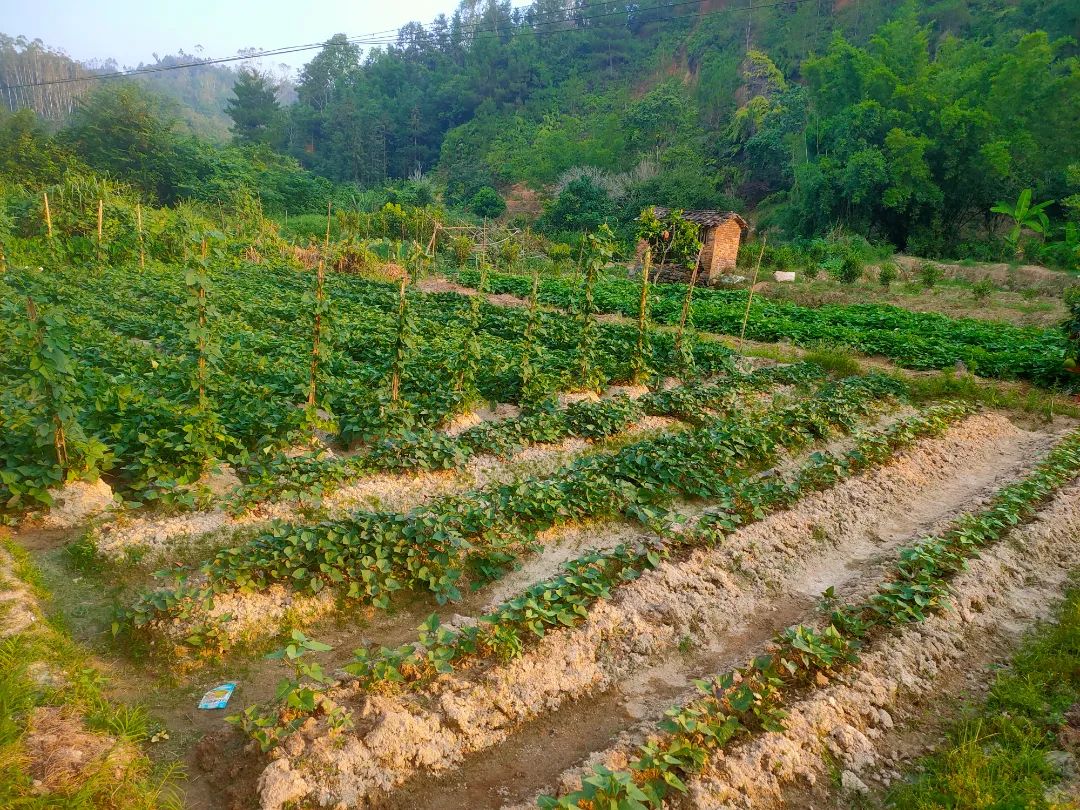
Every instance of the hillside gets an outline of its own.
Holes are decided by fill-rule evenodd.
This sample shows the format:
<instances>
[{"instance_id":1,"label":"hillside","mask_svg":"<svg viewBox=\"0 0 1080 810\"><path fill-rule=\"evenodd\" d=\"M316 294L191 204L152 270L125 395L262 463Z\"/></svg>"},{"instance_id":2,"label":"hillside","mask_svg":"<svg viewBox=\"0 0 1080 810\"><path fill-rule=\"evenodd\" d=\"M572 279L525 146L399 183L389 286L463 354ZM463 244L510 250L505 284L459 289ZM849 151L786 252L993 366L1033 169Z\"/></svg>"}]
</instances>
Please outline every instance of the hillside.
<instances>
[{"instance_id":1,"label":"hillside","mask_svg":"<svg viewBox=\"0 0 1080 810\"><path fill-rule=\"evenodd\" d=\"M596 227L600 221L625 222L651 202L681 207L758 208L764 223L779 225L791 236L820 235L837 224L917 253L965 255L990 236L986 212L994 202L1033 187L1036 198L1060 200L1079 190L1069 167L1080 160L1078 141L1057 138L1080 123L1080 82L1075 55L1080 13L1068 2L830 3L805 0L748 7L727 3L648 2L629 11L609 2L569 6L539 0L513 11L508 4L463 5L450 17L402 28L395 44L366 53L338 35L301 72L297 103L279 115L272 143L320 175L369 186L421 172L436 173L451 202L465 204L486 185L506 190L521 182L550 197L579 181L540 225L552 234ZM1002 258L986 248L984 258Z\"/></svg>"},{"instance_id":2,"label":"hillside","mask_svg":"<svg viewBox=\"0 0 1080 810\"><path fill-rule=\"evenodd\" d=\"M794 0L756 4L648 0L629 9L606 1L571 5L540 0L522 8L490 0L462 4L450 16L402 27L393 43L365 51L342 34L334 36L300 71L294 93L290 82L212 64L139 76L140 85L171 102L162 115L207 142L234 140L270 148L338 187L337 197L363 209L382 197L367 193L421 174L437 184L421 193L482 217L497 217L505 210L496 190L526 222L562 242L606 222L628 243L634 217L647 205L749 211L758 229L804 240L841 230L924 257L1004 261L1016 258L1016 245L1003 238L990 208L1029 189L1054 222L1075 220L1080 208L1080 139L1060 136L1080 129L1080 12L1075 3L995 0L920 2ZM0 85L78 75L90 69L40 44L4 37L0 49ZM108 106L109 93L84 96L89 84L73 83L5 92L9 107L28 106L51 121L69 124L75 106ZM1075 264L1074 237L1060 232L1061 250L1024 258L1060 266ZM148 187L130 168L79 154L94 169ZM156 198L172 202L207 184L201 179L153 189ZM160 68L198 60L182 53L157 60ZM309 210L305 203L275 202L275 211ZM154 172L188 176L182 166Z\"/></svg>"},{"instance_id":3,"label":"hillside","mask_svg":"<svg viewBox=\"0 0 1080 810\"><path fill-rule=\"evenodd\" d=\"M755 0L573 5L539 0L523 10L481 1L429 26L407 25L393 46L362 54L344 34L314 47L291 102L273 76L163 57L157 74L82 83L83 66L39 43L1 40L0 81L40 88L7 94L0 112L0 611L0 808L219 810L345 807L421 810L665 810L1066 806L1080 755L1080 145L1080 72L1074 3ZM296 15L268 18L287 33Z\"/></svg>"}]
</instances>

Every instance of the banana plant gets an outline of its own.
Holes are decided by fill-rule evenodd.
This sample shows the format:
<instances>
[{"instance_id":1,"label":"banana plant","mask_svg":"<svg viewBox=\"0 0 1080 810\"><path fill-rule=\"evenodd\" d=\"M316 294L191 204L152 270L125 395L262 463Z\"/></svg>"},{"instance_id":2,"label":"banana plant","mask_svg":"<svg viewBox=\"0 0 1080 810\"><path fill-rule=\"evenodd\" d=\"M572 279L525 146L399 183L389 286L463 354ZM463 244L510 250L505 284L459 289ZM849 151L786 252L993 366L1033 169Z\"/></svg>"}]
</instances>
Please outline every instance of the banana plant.
<instances>
[{"instance_id":1,"label":"banana plant","mask_svg":"<svg viewBox=\"0 0 1080 810\"><path fill-rule=\"evenodd\" d=\"M1010 204L1006 202L999 202L991 208L991 212L1000 214L1009 218L1014 222L1013 227L1006 238L1015 249L1018 245L1020 236L1023 230L1029 230L1044 236L1049 228L1049 219L1044 210L1055 201L1050 200L1032 205L1032 189L1026 188L1020 194L1015 204Z\"/></svg>"}]
</instances>

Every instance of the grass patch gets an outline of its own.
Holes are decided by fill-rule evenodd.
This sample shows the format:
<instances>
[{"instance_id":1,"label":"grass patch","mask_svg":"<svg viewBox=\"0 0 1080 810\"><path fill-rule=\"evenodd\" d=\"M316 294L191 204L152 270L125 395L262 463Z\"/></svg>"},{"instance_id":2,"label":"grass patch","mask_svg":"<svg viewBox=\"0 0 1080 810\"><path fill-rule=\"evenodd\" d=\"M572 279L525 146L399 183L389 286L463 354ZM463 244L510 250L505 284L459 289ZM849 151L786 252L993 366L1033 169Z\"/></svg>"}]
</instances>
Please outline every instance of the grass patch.
<instances>
[{"instance_id":1,"label":"grass patch","mask_svg":"<svg viewBox=\"0 0 1080 810\"><path fill-rule=\"evenodd\" d=\"M48 619L33 607L37 619L25 630L0 638L0 807L85 809L182 807L175 785L176 767L153 765L140 747L152 723L144 709L110 702L104 694L105 680L84 651L57 623ZM47 790L35 785L34 758L29 754L31 720L39 710L49 712L51 707L60 711L73 735L84 741L96 732L112 736L107 747L117 746L124 752L119 758L102 763L89 762L83 769ZM10 571L0 573L0 579L17 579L30 586L37 600L49 598L27 553L8 538L0 535L0 549L11 557ZM13 584L0 582L0 589Z\"/></svg>"},{"instance_id":2,"label":"grass patch","mask_svg":"<svg viewBox=\"0 0 1080 810\"><path fill-rule=\"evenodd\" d=\"M949 371L931 374L913 375L899 375L909 387L910 395L915 402L939 401L945 399L957 399L990 407L1024 412L1050 419L1059 414L1080 419L1080 406L1067 395L1049 390L1030 386L996 382L988 379L969 375L958 375Z\"/></svg>"},{"instance_id":3,"label":"grass patch","mask_svg":"<svg viewBox=\"0 0 1080 810\"><path fill-rule=\"evenodd\" d=\"M968 713L952 731L947 746L923 760L923 773L911 782L894 788L887 797L887 805L902 810L928 810L932 808L1053 808L1046 792L1061 780L1061 773L1049 755L1061 749L1057 736L1066 712L1080 700L1080 587L1074 584L1068 591L1056 623L1039 627L1028 639L1008 667L996 679L984 704Z\"/></svg>"},{"instance_id":4,"label":"grass patch","mask_svg":"<svg viewBox=\"0 0 1080 810\"><path fill-rule=\"evenodd\" d=\"M813 363L820 366L833 375L840 377L858 376L864 373L862 365L857 361L852 353L842 348L830 347L821 347L808 352L801 359L806 362Z\"/></svg>"}]
</instances>

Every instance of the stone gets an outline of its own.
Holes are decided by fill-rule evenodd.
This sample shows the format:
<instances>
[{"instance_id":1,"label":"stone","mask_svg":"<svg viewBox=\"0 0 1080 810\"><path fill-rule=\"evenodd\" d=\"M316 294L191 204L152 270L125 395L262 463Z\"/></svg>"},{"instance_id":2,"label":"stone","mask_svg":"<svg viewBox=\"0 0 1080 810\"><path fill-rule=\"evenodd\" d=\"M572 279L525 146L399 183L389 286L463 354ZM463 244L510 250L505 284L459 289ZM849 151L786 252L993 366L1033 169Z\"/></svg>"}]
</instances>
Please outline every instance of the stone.
<instances>
[{"instance_id":1,"label":"stone","mask_svg":"<svg viewBox=\"0 0 1080 810\"><path fill-rule=\"evenodd\" d=\"M49 492L54 504L41 521L46 528L60 528L64 529L78 527L90 518L111 508L114 502L113 493L109 485L99 478L94 482L80 481L72 481L59 488L55 488Z\"/></svg>"},{"instance_id":2,"label":"stone","mask_svg":"<svg viewBox=\"0 0 1080 810\"><path fill-rule=\"evenodd\" d=\"M853 793L863 794L864 795L869 794L870 790L868 786L853 772L849 770L844 770L841 775L841 785L844 790Z\"/></svg>"},{"instance_id":3,"label":"stone","mask_svg":"<svg viewBox=\"0 0 1080 810\"><path fill-rule=\"evenodd\" d=\"M241 481L230 464L224 463L218 465L213 473L205 476L204 483L207 488L215 498L223 498L241 486Z\"/></svg>"}]
</instances>

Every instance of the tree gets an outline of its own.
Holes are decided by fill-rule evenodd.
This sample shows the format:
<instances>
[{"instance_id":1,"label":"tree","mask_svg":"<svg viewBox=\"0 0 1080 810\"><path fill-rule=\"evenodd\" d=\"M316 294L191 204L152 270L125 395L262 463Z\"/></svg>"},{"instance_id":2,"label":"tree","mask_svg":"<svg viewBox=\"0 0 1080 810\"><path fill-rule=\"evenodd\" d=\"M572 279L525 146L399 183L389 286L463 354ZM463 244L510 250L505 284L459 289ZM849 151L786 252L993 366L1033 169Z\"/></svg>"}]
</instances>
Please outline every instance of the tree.
<instances>
[{"instance_id":1,"label":"tree","mask_svg":"<svg viewBox=\"0 0 1080 810\"><path fill-rule=\"evenodd\" d=\"M0 113L0 175L22 182L50 184L59 182L64 174L75 162L72 156L52 140L42 122L31 109L23 109L13 114Z\"/></svg>"},{"instance_id":2,"label":"tree","mask_svg":"<svg viewBox=\"0 0 1080 810\"><path fill-rule=\"evenodd\" d=\"M319 111L327 107L334 96L335 90L358 70L360 61L360 46L349 42L345 34L336 34L326 42L322 49L300 72L300 81L297 88L300 103Z\"/></svg>"},{"instance_id":3,"label":"tree","mask_svg":"<svg viewBox=\"0 0 1080 810\"><path fill-rule=\"evenodd\" d=\"M541 229L549 233L579 232L584 231L594 232L604 223L615 223L617 210L614 202L606 189L594 182L588 176L582 176L567 184L552 203L548 206L539 223Z\"/></svg>"},{"instance_id":4,"label":"tree","mask_svg":"<svg viewBox=\"0 0 1080 810\"><path fill-rule=\"evenodd\" d=\"M230 129L237 143L265 143L269 141L271 127L280 112L280 107L276 98L276 89L265 76L253 70L243 69L233 87L234 98L227 99L226 111L234 123Z\"/></svg>"},{"instance_id":5,"label":"tree","mask_svg":"<svg viewBox=\"0 0 1080 810\"><path fill-rule=\"evenodd\" d=\"M485 218L495 218L503 214L507 208L504 200L495 189L489 186L485 186L477 190L470 200L468 206L469 210L476 215Z\"/></svg>"},{"instance_id":6,"label":"tree","mask_svg":"<svg viewBox=\"0 0 1080 810\"><path fill-rule=\"evenodd\" d=\"M176 120L170 108L159 98L131 83L107 84L81 101L68 126L61 134L62 141L94 169L112 174L136 185L150 195L167 204L175 202L191 167L174 126Z\"/></svg>"}]
</instances>

